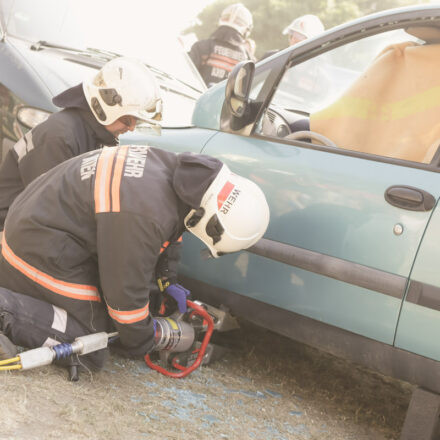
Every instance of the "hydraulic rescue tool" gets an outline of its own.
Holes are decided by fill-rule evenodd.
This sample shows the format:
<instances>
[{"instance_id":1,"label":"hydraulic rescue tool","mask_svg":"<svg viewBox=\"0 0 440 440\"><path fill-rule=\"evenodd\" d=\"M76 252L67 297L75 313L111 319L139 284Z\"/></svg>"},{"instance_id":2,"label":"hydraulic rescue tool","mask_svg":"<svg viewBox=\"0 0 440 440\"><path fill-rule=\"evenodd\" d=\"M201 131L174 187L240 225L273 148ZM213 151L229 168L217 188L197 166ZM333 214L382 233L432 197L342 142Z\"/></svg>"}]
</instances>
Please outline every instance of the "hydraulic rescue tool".
<instances>
[{"instance_id":1,"label":"hydraulic rescue tool","mask_svg":"<svg viewBox=\"0 0 440 440\"><path fill-rule=\"evenodd\" d=\"M200 302L187 300L188 311L183 314L177 312L169 316L156 318L156 331L154 352L153 356L159 357L157 364L150 359L150 355L145 355L145 362L151 368L165 375L175 378L185 377L201 365L205 365L222 353L223 348L210 343L213 331L226 331L238 328L236 320L227 312ZM81 356L105 348L118 336L117 332L111 333L101 332L76 338L72 343L62 343L49 347L41 347L19 353L16 357L0 361L0 370L26 370L50 364L56 360L67 359L75 355ZM78 364L69 365L69 379L76 382L79 378L77 368ZM173 367L176 371L170 371L166 367Z\"/></svg>"},{"instance_id":2,"label":"hydraulic rescue tool","mask_svg":"<svg viewBox=\"0 0 440 440\"><path fill-rule=\"evenodd\" d=\"M239 327L237 321L227 311L196 301L187 301L188 311L182 315L177 313L165 318L161 317L157 318L156 335L156 346L154 351L158 353L159 359L159 364L153 363L149 355L145 355L145 361L149 367L165 375L175 378L183 378L200 366L204 365L221 356L225 349L210 342L213 331L225 332ZM165 367L172 366L176 371L170 371Z\"/></svg>"}]
</instances>

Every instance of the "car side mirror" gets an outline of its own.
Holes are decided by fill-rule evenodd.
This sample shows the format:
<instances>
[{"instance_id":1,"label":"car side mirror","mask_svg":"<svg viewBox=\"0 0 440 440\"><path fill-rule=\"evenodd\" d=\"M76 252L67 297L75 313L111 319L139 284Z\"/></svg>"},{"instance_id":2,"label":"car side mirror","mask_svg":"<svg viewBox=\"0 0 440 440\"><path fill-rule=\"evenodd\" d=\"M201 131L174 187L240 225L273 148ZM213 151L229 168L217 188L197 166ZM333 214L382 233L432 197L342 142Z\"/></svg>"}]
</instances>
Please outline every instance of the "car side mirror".
<instances>
[{"instance_id":1,"label":"car side mirror","mask_svg":"<svg viewBox=\"0 0 440 440\"><path fill-rule=\"evenodd\" d=\"M255 65L253 61L246 60L236 64L236 65L230 73L227 82L225 92L225 99L231 113L235 118L241 118L245 115L247 107L249 103L249 98L250 90L254 75Z\"/></svg>"}]
</instances>

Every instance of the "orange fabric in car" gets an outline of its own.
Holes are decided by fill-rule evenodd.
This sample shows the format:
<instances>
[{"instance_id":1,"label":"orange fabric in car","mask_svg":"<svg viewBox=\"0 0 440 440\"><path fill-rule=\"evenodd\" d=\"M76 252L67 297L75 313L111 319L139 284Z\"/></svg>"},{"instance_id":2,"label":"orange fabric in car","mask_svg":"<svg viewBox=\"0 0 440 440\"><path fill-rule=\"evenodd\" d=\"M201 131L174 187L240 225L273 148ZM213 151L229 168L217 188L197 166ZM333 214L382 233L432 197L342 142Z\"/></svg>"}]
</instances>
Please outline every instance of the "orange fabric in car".
<instances>
[{"instance_id":1,"label":"orange fabric in car","mask_svg":"<svg viewBox=\"0 0 440 440\"><path fill-rule=\"evenodd\" d=\"M368 69L360 77L336 102L324 109L311 115L310 120L311 130L323 134L336 143L339 147L368 153L426 163L430 162L440 143L440 44L422 46L409 42L389 46L383 50Z\"/></svg>"}]
</instances>

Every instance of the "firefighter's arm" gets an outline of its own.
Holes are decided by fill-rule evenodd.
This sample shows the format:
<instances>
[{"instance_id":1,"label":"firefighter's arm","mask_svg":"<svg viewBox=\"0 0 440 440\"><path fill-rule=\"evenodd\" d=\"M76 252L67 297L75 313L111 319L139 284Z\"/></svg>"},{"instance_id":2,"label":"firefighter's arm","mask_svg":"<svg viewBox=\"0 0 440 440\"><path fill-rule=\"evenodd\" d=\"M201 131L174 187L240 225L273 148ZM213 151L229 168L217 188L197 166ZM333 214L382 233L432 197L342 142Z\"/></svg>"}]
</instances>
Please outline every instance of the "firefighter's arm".
<instances>
[{"instance_id":1,"label":"firefighter's arm","mask_svg":"<svg viewBox=\"0 0 440 440\"><path fill-rule=\"evenodd\" d=\"M182 238L180 237L177 241L171 242L160 255L156 268L156 276L158 285L160 290L171 297L176 301L178 309L182 313L186 312L186 301L190 293L190 291L177 283L177 269L180 259L182 243Z\"/></svg>"},{"instance_id":2,"label":"firefighter's arm","mask_svg":"<svg viewBox=\"0 0 440 440\"><path fill-rule=\"evenodd\" d=\"M200 51L200 42L195 42L192 46L188 54L195 66L200 70L200 69L202 65L202 59Z\"/></svg>"},{"instance_id":3,"label":"firefighter's arm","mask_svg":"<svg viewBox=\"0 0 440 440\"><path fill-rule=\"evenodd\" d=\"M156 267L156 277L159 281L159 287L163 287L160 289L162 290L167 287L167 285L177 283L177 268L180 260L181 254L182 241L181 238L178 240L170 243L162 252L159 257ZM160 281L162 282L162 286L160 285Z\"/></svg>"},{"instance_id":4,"label":"firefighter's arm","mask_svg":"<svg viewBox=\"0 0 440 440\"><path fill-rule=\"evenodd\" d=\"M57 165L73 157L79 153L77 145L72 145L73 139L73 135L66 135L65 131L61 132L55 129L42 132L37 125L32 131L32 139L27 139L28 143L32 142L35 146L27 146L29 151L22 159L18 161L18 166L23 183L26 186L37 177L51 169Z\"/></svg>"},{"instance_id":5,"label":"firefighter's arm","mask_svg":"<svg viewBox=\"0 0 440 440\"><path fill-rule=\"evenodd\" d=\"M97 248L100 282L103 295L109 315L112 319L119 334L121 344L128 354L136 356L146 354L154 347L154 336L153 321L149 311L149 285L155 274L155 268L161 245L160 232L155 224L148 221L145 217L129 213L101 213L96 215L97 221Z\"/></svg>"}]
</instances>

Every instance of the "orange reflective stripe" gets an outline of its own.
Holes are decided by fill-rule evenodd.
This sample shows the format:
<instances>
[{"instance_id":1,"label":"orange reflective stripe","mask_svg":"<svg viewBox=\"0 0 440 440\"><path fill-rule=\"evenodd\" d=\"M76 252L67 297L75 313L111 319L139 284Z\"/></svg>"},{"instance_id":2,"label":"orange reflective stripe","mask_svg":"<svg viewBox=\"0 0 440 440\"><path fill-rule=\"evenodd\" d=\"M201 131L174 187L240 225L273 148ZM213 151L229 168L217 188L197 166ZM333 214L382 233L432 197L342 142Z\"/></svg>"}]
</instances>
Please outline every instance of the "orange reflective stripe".
<instances>
[{"instance_id":1,"label":"orange reflective stripe","mask_svg":"<svg viewBox=\"0 0 440 440\"><path fill-rule=\"evenodd\" d=\"M232 58L222 55L218 54L211 54L212 59L227 63L230 64L232 67L239 62L237 61L239 60Z\"/></svg>"},{"instance_id":2,"label":"orange reflective stripe","mask_svg":"<svg viewBox=\"0 0 440 440\"><path fill-rule=\"evenodd\" d=\"M120 212L120 188L124 164L128 149L128 145L124 145L119 148L116 158L115 168L113 177L112 186L112 212Z\"/></svg>"},{"instance_id":3,"label":"orange reflective stripe","mask_svg":"<svg viewBox=\"0 0 440 440\"><path fill-rule=\"evenodd\" d=\"M123 311L112 309L108 304L107 306L110 317L121 324L130 324L135 322L139 322L148 317L149 313L149 302L142 308L130 311Z\"/></svg>"},{"instance_id":4,"label":"orange reflective stripe","mask_svg":"<svg viewBox=\"0 0 440 440\"><path fill-rule=\"evenodd\" d=\"M233 67L231 65L214 60L208 60L206 64L211 67L215 67L229 72L231 71Z\"/></svg>"},{"instance_id":5,"label":"orange reflective stripe","mask_svg":"<svg viewBox=\"0 0 440 440\"><path fill-rule=\"evenodd\" d=\"M169 246L170 242L168 241L167 241L163 243L161 249L160 248L160 253L163 253L168 246Z\"/></svg>"},{"instance_id":6,"label":"orange reflective stripe","mask_svg":"<svg viewBox=\"0 0 440 440\"><path fill-rule=\"evenodd\" d=\"M9 247L5 238L5 231L3 231L2 246L2 254L8 263L28 278L38 284L55 293L74 299L100 302L101 300L98 290L95 286L71 283L59 280L41 271L30 265L16 255L14 253Z\"/></svg>"},{"instance_id":7,"label":"orange reflective stripe","mask_svg":"<svg viewBox=\"0 0 440 440\"><path fill-rule=\"evenodd\" d=\"M94 193L95 203L95 213L110 212L110 184L113 161L117 149L113 147L104 147L98 160L96 172Z\"/></svg>"},{"instance_id":8,"label":"orange reflective stripe","mask_svg":"<svg viewBox=\"0 0 440 440\"><path fill-rule=\"evenodd\" d=\"M171 242L167 241L163 243L161 249L160 248L160 253L163 253L165 250L170 244L170 243ZM175 242L182 242L183 238L181 235Z\"/></svg>"}]
</instances>

